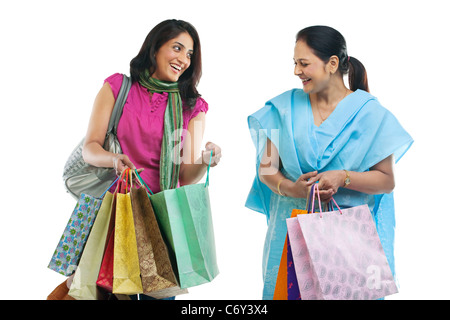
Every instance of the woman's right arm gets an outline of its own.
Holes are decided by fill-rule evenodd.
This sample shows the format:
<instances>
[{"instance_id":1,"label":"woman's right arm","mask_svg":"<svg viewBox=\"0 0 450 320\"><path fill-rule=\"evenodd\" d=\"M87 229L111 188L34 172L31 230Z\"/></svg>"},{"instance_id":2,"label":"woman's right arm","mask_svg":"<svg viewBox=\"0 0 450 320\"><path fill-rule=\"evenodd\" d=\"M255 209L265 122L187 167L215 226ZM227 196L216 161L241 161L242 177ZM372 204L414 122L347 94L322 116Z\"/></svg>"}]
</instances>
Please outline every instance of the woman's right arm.
<instances>
[{"instance_id":1,"label":"woman's right arm","mask_svg":"<svg viewBox=\"0 0 450 320\"><path fill-rule=\"evenodd\" d=\"M302 175L294 182L288 179L280 172L281 162L277 148L271 141L270 139L267 139L265 150L262 157L258 172L260 180L274 192L277 193L281 192L281 194L288 197L301 198L307 198L308 192L310 188L307 184L309 179L317 175L317 171L306 173ZM322 197L322 190L321 195Z\"/></svg>"},{"instance_id":2,"label":"woman's right arm","mask_svg":"<svg viewBox=\"0 0 450 320\"><path fill-rule=\"evenodd\" d=\"M84 161L94 166L99 167L115 168L117 173L120 173L127 167L135 170L134 166L125 154L117 154L104 150L103 146L110 118L114 107L115 99L110 85L106 82L100 90L95 99L93 109L89 123L82 153Z\"/></svg>"}]
</instances>

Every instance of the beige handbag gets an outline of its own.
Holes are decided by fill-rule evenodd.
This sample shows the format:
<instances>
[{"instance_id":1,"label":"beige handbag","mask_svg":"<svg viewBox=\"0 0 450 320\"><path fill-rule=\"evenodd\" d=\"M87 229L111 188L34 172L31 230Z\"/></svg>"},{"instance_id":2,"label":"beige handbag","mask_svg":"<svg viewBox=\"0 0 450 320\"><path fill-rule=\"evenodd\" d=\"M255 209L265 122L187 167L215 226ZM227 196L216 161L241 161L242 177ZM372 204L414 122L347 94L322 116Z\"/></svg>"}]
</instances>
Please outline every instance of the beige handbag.
<instances>
[{"instance_id":1,"label":"beige handbag","mask_svg":"<svg viewBox=\"0 0 450 320\"><path fill-rule=\"evenodd\" d=\"M112 168L95 167L85 162L82 156L82 150L85 138L84 137L72 152L64 167L63 174L63 178L66 189L75 199L79 199L81 193L83 192L95 197L100 197L109 186L113 183L116 178L116 171ZM123 74L123 82L117 97L109 123L103 147L106 150L115 153L122 153L121 147L117 138L117 128L131 85L131 79Z\"/></svg>"}]
</instances>

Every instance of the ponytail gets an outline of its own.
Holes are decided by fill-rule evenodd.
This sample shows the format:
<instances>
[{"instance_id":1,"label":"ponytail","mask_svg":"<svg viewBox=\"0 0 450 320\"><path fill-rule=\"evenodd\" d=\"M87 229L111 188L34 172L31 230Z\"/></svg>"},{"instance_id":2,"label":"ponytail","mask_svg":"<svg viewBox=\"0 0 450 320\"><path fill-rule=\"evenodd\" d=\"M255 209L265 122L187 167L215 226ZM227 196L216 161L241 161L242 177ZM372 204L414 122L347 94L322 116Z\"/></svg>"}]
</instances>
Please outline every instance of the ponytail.
<instances>
[{"instance_id":1,"label":"ponytail","mask_svg":"<svg viewBox=\"0 0 450 320\"><path fill-rule=\"evenodd\" d=\"M359 89L369 92L369 89L367 75L365 68L361 62L357 59L349 56L348 61L348 78L350 90L355 91Z\"/></svg>"}]
</instances>

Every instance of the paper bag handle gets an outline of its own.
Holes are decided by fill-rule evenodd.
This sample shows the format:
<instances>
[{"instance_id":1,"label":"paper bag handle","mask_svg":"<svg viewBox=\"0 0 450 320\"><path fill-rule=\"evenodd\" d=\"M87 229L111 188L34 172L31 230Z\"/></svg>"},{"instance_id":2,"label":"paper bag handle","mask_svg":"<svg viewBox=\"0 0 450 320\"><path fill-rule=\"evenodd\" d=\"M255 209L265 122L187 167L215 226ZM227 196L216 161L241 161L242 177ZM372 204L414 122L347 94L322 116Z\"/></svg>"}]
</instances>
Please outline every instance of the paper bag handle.
<instances>
[{"instance_id":1,"label":"paper bag handle","mask_svg":"<svg viewBox=\"0 0 450 320\"><path fill-rule=\"evenodd\" d=\"M321 219L323 216L322 208L320 198L318 183L316 183L313 185L313 189L312 206L313 211L315 207L315 197L317 194L317 197L319 205L319 214ZM333 197L331 197L331 199L339 210L340 214L342 214L342 212L340 208Z\"/></svg>"},{"instance_id":2,"label":"paper bag handle","mask_svg":"<svg viewBox=\"0 0 450 320\"><path fill-rule=\"evenodd\" d=\"M210 155L210 158L209 163L207 169L207 175L205 183L204 187L209 186L209 173L212 160L212 156L213 156L214 151L213 149Z\"/></svg>"},{"instance_id":3,"label":"paper bag handle","mask_svg":"<svg viewBox=\"0 0 450 320\"><path fill-rule=\"evenodd\" d=\"M137 171L138 170L134 170L133 172L136 176L142 185L144 185L149 192L153 195L154 194L149 187L141 177ZM209 172L212 160L213 152L215 151L212 151L210 157L209 163L207 169L207 175L205 183L205 187L209 185Z\"/></svg>"},{"instance_id":4,"label":"paper bag handle","mask_svg":"<svg viewBox=\"0 0 450 320\"><path fill-rule=\"evenodd\" d=\"M141 177L137 171L137 170L138 169L134 170L134 172L139 181L140 181L141 185L145 186L148 191L153 195L154 194L145 182Z\"/></svg>"},{"instance_id":5,"label":"paper bag handle","mask_svg":"<svg viewBox=\"0 0 450 320\"><path fill-rule=\"evenodd\" d=\"M119 180L119 177L117 177L108 188L104 191L100 197L102 199L105 195L108 190Z\"/></svg>"}]
</instances>

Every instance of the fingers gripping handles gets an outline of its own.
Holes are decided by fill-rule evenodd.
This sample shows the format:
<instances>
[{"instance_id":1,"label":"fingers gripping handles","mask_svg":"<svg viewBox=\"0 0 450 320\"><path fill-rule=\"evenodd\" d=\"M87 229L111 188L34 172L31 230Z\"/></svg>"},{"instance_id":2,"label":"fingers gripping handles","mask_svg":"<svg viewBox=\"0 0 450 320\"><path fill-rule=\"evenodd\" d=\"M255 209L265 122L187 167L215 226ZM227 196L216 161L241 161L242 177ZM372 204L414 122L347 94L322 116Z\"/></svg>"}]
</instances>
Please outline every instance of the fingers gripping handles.
<instances>
[{"instance_id":1,"label":"fingers gripping handles","mask_svg":"<svg viewBox=\"0 0 450 320\"><path fill-rule=\"evenodd\" d=\"M315 211L315 198L317 197L319 208L319 214L321 219L323 216L322 206L321 204L318 183L314 183L311 188L311 190L309 194L308 204L307 209L308 213L314 213ZM330 211L334 211L334 206L335 204L337 208L342 215L342 212L340 208L333 197L331 197L331 201L328 204L328 210Z\"/></svg>"}]
</instances>

